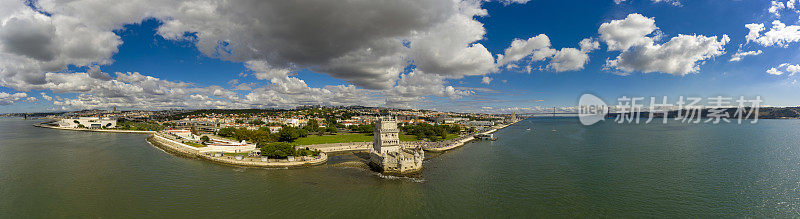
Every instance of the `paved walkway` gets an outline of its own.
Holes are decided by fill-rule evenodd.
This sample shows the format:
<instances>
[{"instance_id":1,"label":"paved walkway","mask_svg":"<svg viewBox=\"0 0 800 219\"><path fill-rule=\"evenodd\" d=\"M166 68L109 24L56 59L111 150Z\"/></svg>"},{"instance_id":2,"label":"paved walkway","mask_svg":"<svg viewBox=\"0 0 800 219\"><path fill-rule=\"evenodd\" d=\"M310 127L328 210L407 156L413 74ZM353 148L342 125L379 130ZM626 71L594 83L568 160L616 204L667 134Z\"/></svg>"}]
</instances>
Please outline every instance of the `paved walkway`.
<instances>
[{"instance_id":1,"label":"paved walkway","mask_svg":"<svg viewBox=\"0 0 800 219\"><path fill-rule=\"evenodd\" d=\"M244 156L240 161L234 156L227 155L220 157L215 157L209 153L201 153L194 147L184 144L169 138L169 136L164 136L157 132L148 139L153 145L162 149L168 152L183 156L199 158L205 160L229 165L251 167L293 167L317 165L327 162L327 154L323 152L318 157L310 157L306 156L302 157L297 157L295 161L288 161L288 159L272 159L262 160L261 157L252 157Z\"/></svg>"}]
</instances>

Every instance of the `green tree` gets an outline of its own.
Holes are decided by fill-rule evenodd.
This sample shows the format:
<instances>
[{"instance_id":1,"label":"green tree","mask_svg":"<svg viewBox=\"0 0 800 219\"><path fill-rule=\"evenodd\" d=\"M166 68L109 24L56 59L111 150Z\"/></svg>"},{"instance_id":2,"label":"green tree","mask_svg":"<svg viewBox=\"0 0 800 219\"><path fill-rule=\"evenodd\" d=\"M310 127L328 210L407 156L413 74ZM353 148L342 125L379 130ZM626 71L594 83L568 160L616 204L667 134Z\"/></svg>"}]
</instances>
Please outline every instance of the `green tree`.
<instances>
[{"instance_id":1,"label":"green tree","mask_svg":"<svg viewBox=\"0 0 800 219\"><path fill-rule=\"evenodd\" d=\"M300 129L298 130L297 130L299 134L299 137L307 137L308 135L308 131L307 131L304 129Z\"/></svg>"},{"instance_id":2,"label":"green tree","mask_svg":"<svg viewBox=\"0 0 800 219\"><path fill-rule=\"evenodd\" d=\"M319 129L319 125L318 121L314 119L310 119L308 123L303 127L303 129L309 132L317 132Z\"/></svg>"},{"instance_id":3,"label":"green tree","mask_svg":"<svg viewBox=\"0 0 800 219\"><path fill-rule=\"evenodd\" d=\"M260 149L262 155L267 156L271 158L286 158L287 156L294 155L296 151L293 144L288 143L284 142L276 142L274 143L264 144Z\"/></svg>"},{"instance_id":4,"label":"green tree","mask_svg":"<svg viewBox=\"0 0 800 219\"><path fill-rule=\"evenodd\" d=\"M338 123L336 118L332 117L328 117L325 119L325 123L327 127L335 127L340 123Z\"/></svg>"},{"instance_id":5,"label":"green tree","mask_svg":"<svg viewBox=\"0 0 800 219\"><path fill-rule=\"evenodd\" d=\"M236 131L236 129L232 127L227 127L225 128L221 128L218 132L217 134L220 136L225 137L233 137Z\"/></svg>"},{"instance_id":6,"label":"green tree","mask_svg":"<svg viewBox=\"0 0 800 219\"><path fill-rule=\"evenodd\" d=\"M329 126L326 128L326 132L333 134L333 133L337 133L338 131L339 130L335 127L333 126Z\"/></svg>"},{"instance_id":7,"label":"green tree","mask_svg":"<svg viewBox=\"0 0 800 219\"><path fill-rule=\"evenodd\" d=\"M369 125L352 125L349 127L352 131L360 133L372 133L373 131L373 127L375 127L371 124Z\"/></svg>"},{"instance_id":8,"label":"green tree","mask_svg":"<svg viewBox=\"0 0 800 219\"><path fill-rule=\"evenodd\" d=\"M278 135L278 139L279 141L288 142L292 142L297 139L301 137L301 132L295 128L293 127L284 127L277 133Z\"/></svg>"},{"instance_id":9,"label":"green tree","mask_svg":"<svg viewBox=\"0 0 800 219\"><path fill-rule=\"evenodd\" d=\"M399 128L407 134L411 135L415 135L418 140L426 138L430 141L437 141L446 139L448 134L458 134L462 128L456 125L452 126L444 125L432 125L424 123L416 125L406 125Z\"/></svg>"},{"instance_id":10,"label":"green tree","mask_svg":"<svg viewBox=\"0 0 800 219\"><path fill-rule=\"evenodd\" d=\"M295 150L295 156L317 156L321 153L320 152L319 150L310 150L307 146L307 148Z\"/></svg>"}]
</instances>

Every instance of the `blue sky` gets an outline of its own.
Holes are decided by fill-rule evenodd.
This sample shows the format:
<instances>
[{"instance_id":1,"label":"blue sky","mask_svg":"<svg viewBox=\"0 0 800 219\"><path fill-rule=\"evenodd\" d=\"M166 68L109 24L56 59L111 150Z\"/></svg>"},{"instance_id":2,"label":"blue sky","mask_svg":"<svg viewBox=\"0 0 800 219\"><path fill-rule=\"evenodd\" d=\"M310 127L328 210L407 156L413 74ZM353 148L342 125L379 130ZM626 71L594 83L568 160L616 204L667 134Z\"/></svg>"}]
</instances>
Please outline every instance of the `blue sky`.
<instances>
[{"instance_id":1,"label":"blue sky","mask_svg":"<svg viewBox=\"0 0 800 219\"><path fill-rule=\"evenodd\" d=\"M0 12L3 24L0 28L0 57L7 57L0 65L0 112L35 112L117 107L124 109L205 108L289 108L303 104L385 106L475 112L526 112L541 108L574 106L581 93L592 93L612 103L620 96L699 96L761 96L769 106L797 106L800 87L794 73L800 70L797 50L800 44L799 15L793 1L653 1L649 0L605 1L578 1L476 2L430 5L431 12L418 12L420 6L440 3L420 1L403 11L404 5L395 6L393 17L326 17L257 16L258 24L220 10L223 5L207 5L209 15L197 16L184 10L172 11L158 8L159 1L134 2L119 6L117 14L93 12L92 4L41 1L28 5L9 0L3 0L3 4L15 6ZM508 50L515 39L523 40L545 34L551 44L542 50L547 58L530 62L539 50L523 51L519 60L501 64L498 55L510 56ZM609 32L633 31L620 27L610 27L604 36L598 28L616 22L654 22L654 31L637 38L613 38ZM250 7L283 8L313 15L320 14L311 2L262 4L257 2ZM380 5L356 2L329 10L384 10ZM629 57L617 66L609 66L621 53L660 53L655 57ZM680 34L687 35L684 46L667 51L667 44ZM764 24L764 30L748 38L748 24ZM611 51L608 43L630 41L632 46ZM565 69L556 69L559 51L565 52L562 61L572 63ZM749 51L758 55L743 56L740 61L731 61L733 55ZM13 21L41 22L42 28L35 25L15 26ZM186 9L196 5L187 0L172 8ZM597 43L597 48L582 49L580 41ZM249 13L246 1L241 4L236 14ZM771 31L777 20L787 27L781 31ZM533 67L530 73L523 68L508 69L509 64ZM77 27L87 27L85 33L67 33ZM682 66L695 67L693 71L673 70ZM76 41L92 42L83 48ZM286 19L299 19L303 22L287 22ZM42 41L55 46L43 47ZM469 11L485 9L485 13Z\"/></svg>"}]
</instances>

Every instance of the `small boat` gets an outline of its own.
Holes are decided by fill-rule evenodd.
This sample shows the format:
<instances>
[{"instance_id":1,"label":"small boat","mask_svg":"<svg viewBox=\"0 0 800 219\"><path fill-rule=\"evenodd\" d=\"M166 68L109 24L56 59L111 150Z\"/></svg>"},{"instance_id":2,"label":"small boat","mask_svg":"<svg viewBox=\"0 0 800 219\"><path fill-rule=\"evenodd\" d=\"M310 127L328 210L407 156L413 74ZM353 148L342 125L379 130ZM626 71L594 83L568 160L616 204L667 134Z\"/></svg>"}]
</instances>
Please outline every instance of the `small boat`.
<instances>
[{"instance_id":1,"label":"small boat","mask_svg":"<svg viewBox=\"0 0 800 219\"><path fill-rule=\"evenodd\" d=\"M525 130L529 131L532 129L528 128Z\"/></svg>"},{"instance_id":2,"label":"small boat","mask_svg":"<svg viewBox=\"0 0 800 219\"><path fill-rule=\"evenodd\" d=\"M474 136L476 137L475 138L482 140L491 140L493 141L498 139L492 135L494 134L478 134Z\"/></svg>"}]
</instances>

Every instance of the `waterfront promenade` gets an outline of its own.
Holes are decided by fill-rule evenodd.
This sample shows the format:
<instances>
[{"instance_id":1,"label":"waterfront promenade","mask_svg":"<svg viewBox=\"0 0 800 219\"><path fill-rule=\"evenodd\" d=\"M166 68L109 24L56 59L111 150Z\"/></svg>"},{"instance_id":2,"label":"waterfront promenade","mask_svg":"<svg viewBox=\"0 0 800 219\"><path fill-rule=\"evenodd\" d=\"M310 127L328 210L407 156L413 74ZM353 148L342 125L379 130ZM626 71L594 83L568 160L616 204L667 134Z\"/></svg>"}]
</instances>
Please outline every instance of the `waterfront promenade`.
<instances>
[{"instance_id":1,"label":"waterfront promenade","mask_svg":"<svg viewBox=\"0 0 800 219\"><path fill-rule=\"evenodd\" d=\"M442 152L454 149L462 146L471 141L475 140L475 134L490 134L507 127L516 123L516 122L508 124L498 125L486 131L474 134L470 134L449 140L436 142L418 141L404 141L400 143L405 147L414 147L421 146L425 151L434 152ZM308 148L312 150L319 150L326 153L339 152L368 152L372 146L372 142L351 142L349 143L335 143L311 145L296 146L299 148Z\"/></svg>"},{"instance_id":2,"label":"waterfront promenade","mask_svg":"<svg viewBox=\"0 0 800 219\"><path fill-rule=\"evenodd\" d=\"M326 144L306 145L298 146L295 148L308 148L312 150L319 150L326 153L339 152L358 152L360 151L369 152L374 142L350 142L348 143L330 143Z\"/></svg>"},{"instance_id":3,"label":"waterfront promenade","mask_svg":"<svg viewBox=\"0 0 800 219\"><path fill-rule=\"evenodd\" d=\"M508 124L498 125L487 131L475 134L472 134L449 140L440 142L426 142L420 143L425 151L434 152L442 152L454 149L462 146L471 141L475 140L475 135L482 134L490 134L514 124L519 121L517 121Z\"/></svg>"},{"instance_id":4,"label":"waterfront promenade","mask_svg":"<svg viewBox=\"0 0 800 219\"><path fill-rule=\"evenodd\" d=\"M224 154L221 156L214 156L216 153L202 153L196 148L179 142L169 137L156 132L147 139L152 145L161 149L169 153L191 158L195 158L228 165L248 167L264 167L268 168L291 167L310 166L324 164L328 158L326 153L322 152L319 156L315 157L308 156L298 157L293 161L286 159L263 159L260 157L240 156L238 160L236 155Z\"/></svg>"},{"instance_id":5,"label":"waterfront promenade","mask_svg":"<svg viewBox=\"0 0 800 219\"><path fill-rule=\"evenodd\" d=\"M372 142L331 143L327 144L307 145L297 146L297 148L307 148L321 151L320 155L316 157L305 156L303 157L297 157L293 162L286 159L268 159L259 157L245 156L235 156L238 154L223 154L220 156L216 153L203 152L198 148L183 143L171 136L154 131L117 130L109 129L65 128L51 125L46 122L33 125L39 127L63 130L99 132L118 133L149 134L147 141L152 145L168 153L189 158L195 158L217 163L236 166L273 168L311 166L323 164L327 162L328 158L328 153L349 152L369 152L372 147ZM414 147L421 146L425 151L434 152L442 152L454 149L462 146L471 141L475 140L475 134L470 134L449 140L437 142L419 142L409 141L400 143L406 147ZM500 125L496 126L489 130L477 134L490 134L515 123Z\"/></svg>"},{"instance_id":6,"label":"waterfront promenade","mask_svg":"<svg viewBox=\"0 0 800 219\"><path fill-rule=\"evenodd\" d=\"M52 121L50 122L46 122L34 124L35 127L49 128L54 129L65 130L78 131L99 132L118 133L122 133L145 134L153 134L157 132L155 131L146 131L130 130L108 129L99 129L77 128L73 128L61 127L53 125L51 125Z\"/></svg>"},{"instance_id":7,"label":"waterfront promenade","mask_svg":"<svg viewBox=\"0 0 800 219\"><path fill-rule=\"evenodd\" d=\"M318 157L309 157L307 156L295 158L295 162L287 159L263 159L259 157L242 156L240 160L235 156L228 154L215 158L214 153L202 153L200 149L180 142L176 139L169 136L163 135L155 131L118 130L108 129L65 128L48 124L48 122L34 124L36 127L75 131L118 133L149 134L147 141L152 145L168 153L175 155L191 158L195 158L217 163L236 166L273 168L311 166L318 165L326 163L328 158L326 152L347 151L347 148L334 148L323 150ZM369 147L360 146L355 149L362 148L370 149Z\"/></svg>"}]
</instances>

